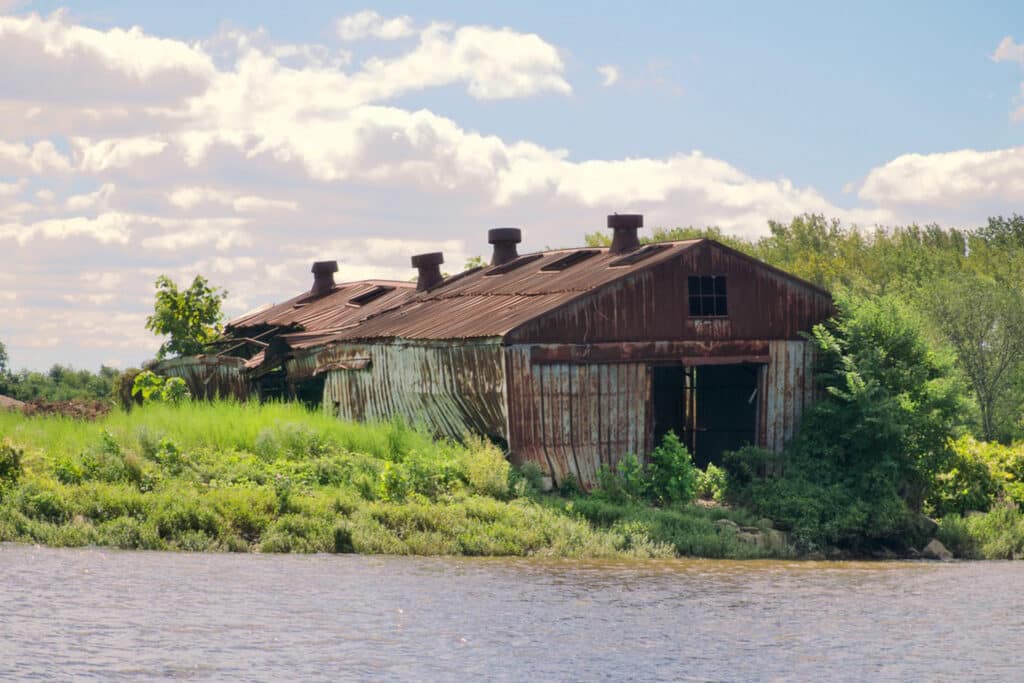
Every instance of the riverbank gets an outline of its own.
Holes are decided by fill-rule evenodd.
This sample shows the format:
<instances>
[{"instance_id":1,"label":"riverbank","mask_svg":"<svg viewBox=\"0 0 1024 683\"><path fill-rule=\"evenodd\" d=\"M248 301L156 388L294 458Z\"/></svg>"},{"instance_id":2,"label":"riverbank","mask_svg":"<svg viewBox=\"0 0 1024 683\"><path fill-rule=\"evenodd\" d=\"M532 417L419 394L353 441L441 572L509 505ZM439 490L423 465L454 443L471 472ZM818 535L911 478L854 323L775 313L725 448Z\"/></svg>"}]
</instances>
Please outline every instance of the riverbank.
<instances>
[{"instance_id":1,"label":"riverbank","mask_svg":"<svg viewBox=\"0 0 1024 683\"><path fill-rule=\"evenodd\" d=\"M195 403L150 405L127 412L115 411L92 422L0 411L0 540L69 547L91 545L133 549L251 552L341 552L430 555L541 556L576 558L664 558L682 556L743 559L793 556L793 550L769 523L741 510L687 504L661 508L634 503L617 503L580 493L564 496L541 493L537 470L513 471L497 448L480 440L459 444L436 440L399 422L369 425L345 423L290 404Z\"/></svg>"}]
</instances>

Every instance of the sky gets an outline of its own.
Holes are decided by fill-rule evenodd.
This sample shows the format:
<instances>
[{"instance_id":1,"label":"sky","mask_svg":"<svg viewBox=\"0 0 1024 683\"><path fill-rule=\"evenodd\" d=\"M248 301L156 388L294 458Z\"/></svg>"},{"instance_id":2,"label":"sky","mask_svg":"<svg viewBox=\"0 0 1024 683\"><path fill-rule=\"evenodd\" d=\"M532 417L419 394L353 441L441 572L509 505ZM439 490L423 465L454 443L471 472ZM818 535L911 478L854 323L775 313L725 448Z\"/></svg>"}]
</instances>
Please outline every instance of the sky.
<instances>
[{"instance_id":1,"label":"sky","mask_svg":"<svg viewBox=\"0 0 1024 683\"><path fill-rule=\"evenodd\" d=\"M132 366L152 357L161 340L144 328L158 274L186 284L198 273L226 290L228 318L309 289L313 260L339 260L338 279L411 278L410 255L441 250L452 273L471 256L488 254L487 228L518 225L525 235L521 251L581 244L584 233L603 229L609 212L643 212L647 226L717 225L728 233L754 238L767 232L767 223L811 211L861 226L931 223L968 228L984 224L987 216L1024 212L1024 7L1019 3L827 2L429 3L135 2L0 2L0 337L15 368Z\"/></svg>"}]
</instances>

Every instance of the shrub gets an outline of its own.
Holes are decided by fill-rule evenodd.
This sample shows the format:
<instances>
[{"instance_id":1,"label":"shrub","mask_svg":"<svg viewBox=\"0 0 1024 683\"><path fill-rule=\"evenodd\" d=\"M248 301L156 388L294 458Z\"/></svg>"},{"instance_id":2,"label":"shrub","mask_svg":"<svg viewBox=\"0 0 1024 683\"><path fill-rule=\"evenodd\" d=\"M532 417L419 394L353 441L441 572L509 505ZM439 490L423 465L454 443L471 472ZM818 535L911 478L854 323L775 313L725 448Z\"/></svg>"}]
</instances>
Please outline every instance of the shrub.
<instances>
[{"instance_id":1,"label":"shrub","mask_svg":"<svg viewBox=\"0 0 1024 683\"><path fill-rule=\"evenodd\" d=\"M961 427L963 388L955 382L950 362L929 349L919 323L891 298L868 300L838 299L839 314L835 319L814 328L813 341L819 353L819 378L826 396L804 412L800 430L781 459L756 449L744 449L726 460L729 497L791 529L806 549L830 543L865 551L876 545L905 545L918 542L915 515L933 493L938 474L947 470L954 455L949 443Z\"/></svg>"},{"instance_id":2,"label":"shrub","mask_svg":"<svg viewBox=\"0 0 1024 683\"><path fill-rule=\"evenodd\" d=\"M697 494L704 499L719 502L724 500L727 488L727 476L726 471L710 462L704 472L698 470L697 475Z\"/></svg>"},{"instance_id":3,"label":"shrub","mask_svg":"<svg viewBox=\"0 0 1024 683\"><path fill-rule=\"evenodd\" d=\"M648 467L651 493L661 504L688 503L694 500L697 487L697 470L693 464L689 451L673 432L669 431L663 439L661 444L652 452Z\"/></svg>"},{"instance_id":4,"label":"shrub","mask_svg":"<svg viewBox=\"0 0 1024 683\"><path fill-rule=\"evenodd\" d=\"M22 467L23 451L14 447L9 441L5 440L0 443L0 487L16 484L22 474Z\"/></svg>"},{"instance_id":5,"label":"shrub","mask_svg":"<svg viewBox=\"0 0 1024 683\"><path fill-rule=\"evenodd\" d=\"M478 437L467 437L465 448L459 456L469 489L478 494L502 499L507 497L509 493L510 466L500 449L485 439Z\"/></svg>"},{"instance_id":6,"label":"shrub","mask_svg":"<svg viewBox=\"0 0 1024 683\"><path fill-rule=\"evenodd\" d=\"M159 402L175 404L192 399L186 381L179 377L172 377L164 378L151 371L147 370L137 374L132 381L132 396L141 399L142 403L153 402Z\"/></svg>"}]
</instances>

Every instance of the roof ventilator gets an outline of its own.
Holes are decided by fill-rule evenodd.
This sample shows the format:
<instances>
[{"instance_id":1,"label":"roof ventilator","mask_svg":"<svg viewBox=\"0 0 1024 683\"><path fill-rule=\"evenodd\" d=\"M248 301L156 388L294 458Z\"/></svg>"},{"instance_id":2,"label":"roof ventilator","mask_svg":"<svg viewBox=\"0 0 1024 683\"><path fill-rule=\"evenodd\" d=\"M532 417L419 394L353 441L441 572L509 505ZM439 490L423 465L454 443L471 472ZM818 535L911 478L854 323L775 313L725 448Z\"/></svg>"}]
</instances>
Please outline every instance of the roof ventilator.
<instances>
[{"instance_id":1,"label":"roof ventilator","mask_svg":"<svg viewBox=\"0 0 1024 683\"><path fill-rule=\"evenodd\" d=\"M493 245L493 250L491 266L500 266L505 264L518 258L518 254L516 245L522 241L521 229L512 227L490 229L488 232L488 243Z\"/></svg>"},{"instance_id":2,"label":"roof ventilator","mask_svg":"<svg viewBox=\"0 0 1024 683\"><path fill-rule=\"evenodd\" d=\"M338 261L319 261L313 263L311 271L314 276L314 281L310 294L314 296L319 296L332 291L335 285L334 275L338 270Z\"/></svg>"},{"instance_id":3,"label":"roof ventilator","mask_svg":"<svg viewBox=\"0 0 1024 683\"><path fill-rule=\"evenodd\" d=\"M411 261L412 266L418 269L417 290L419 292L425 291L434 287L444 279L440 270L440 265L444 263L443 252L431 252L412 256Z\"/></svg>"},{"instance_id":4,"label":"roof ventilator","mask_svg":"<svg viewBox=\"0 0 1024 683\"><path fill-rule=\"evenodd\" d=\"M637 231L643 226L643 214L613 214L607 216L607 226L614 231L613 238L609 253L613 255L624 254L634 251L640 247Z\"/></svg>"}]
</instances>

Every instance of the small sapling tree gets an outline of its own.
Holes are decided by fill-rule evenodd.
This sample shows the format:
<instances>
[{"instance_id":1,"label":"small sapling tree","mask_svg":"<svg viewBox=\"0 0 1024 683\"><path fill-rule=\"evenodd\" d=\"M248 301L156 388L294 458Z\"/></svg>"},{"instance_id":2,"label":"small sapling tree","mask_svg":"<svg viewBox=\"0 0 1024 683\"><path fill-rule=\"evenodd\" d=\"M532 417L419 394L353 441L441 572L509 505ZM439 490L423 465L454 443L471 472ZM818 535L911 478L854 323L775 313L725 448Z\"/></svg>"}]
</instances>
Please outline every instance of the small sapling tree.
<instances>
[{"instance_id":1,"label":"small sapling tree","mask_svg":"<svg viewBox=\"0 0 1024 683\"><path fill-rule=\"evenodd\" d=\"M148 316L145 327L156 334L169 336L156 353L159 360L171 355L183 356L199 354L220 335L223 329L221 323L222 317L221 304L227 294L224 290L210 285L204 277L197 275L187 289L181 290L168 276L162 275L156 279L156 295L153 315Z\"/></svg>"}]
</instances>

